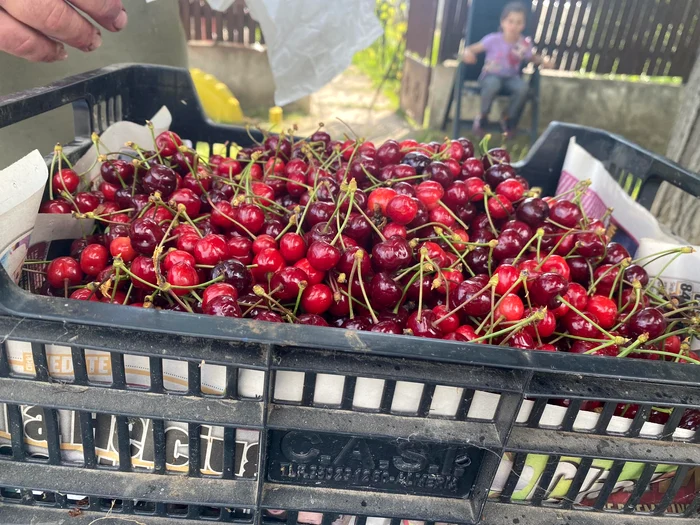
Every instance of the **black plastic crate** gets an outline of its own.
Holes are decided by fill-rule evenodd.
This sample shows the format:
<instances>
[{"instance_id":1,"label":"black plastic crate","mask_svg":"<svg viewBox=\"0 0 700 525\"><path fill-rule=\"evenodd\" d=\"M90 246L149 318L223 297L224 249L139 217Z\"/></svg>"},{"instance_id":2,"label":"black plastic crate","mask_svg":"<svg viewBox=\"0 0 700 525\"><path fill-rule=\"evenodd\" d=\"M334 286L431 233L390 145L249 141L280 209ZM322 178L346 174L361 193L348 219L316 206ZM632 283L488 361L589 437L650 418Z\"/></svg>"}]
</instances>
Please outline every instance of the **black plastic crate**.
<instances>
[{"instance_id":1,"label":"black plastic crate","mask_svg":"<svg viewBox=\"0 0 700 525\"><path fill-rule=\"evenodd\" d=\"M689 493L683 503L671 506L688 476L700 465L700 432L686 437L675 431L686 409L700 407L700 368L686 365L537 352L379 334L155 311L35 296L20 289L0 269L0 420L7 419L6 445L0 444L0 516L3 522L51 521L71 514L71 523L88 523L108 512L147 523L169 523L174 519L253 523L398 524L403 520L446 523L524 524L529 523L685 523L698 518L700 496ZM76 114L76 139L65 151L75 158L90 146L89 136L118 120L144 121L166 104L174 116L173 130L183 137L208 144L251 141L244 129L214 125L204 118L187 71L149 66L115 66L0 100L0 127L72 103ZM700 196L700 178L607 132L553 123L517 169L532 183L553 194L571 136L632 188L640 180L639 202L648 208L663 179ZM654 509L636 508L659 465L669 465L665 491ZM617 403L639 404L637 415L622 432L609 428ZM651 406L671 408L669 420L658 435L644 434ZM585 401L600 402L600 413L593 425L579 425L580 408ZM214 367L223 382L213 391L201 382L204 367ZM139 359L147 364L140 388L129 384L132 363ZM69 377L49 373L49 360L56 359L59 344ZM609 500L617 481L629 481L626 500ZM181 383L175 389L163 379L168 367L177 367ZM562 419L555 426L543 426L541 417L555 409ZM97 382L91 373L97 365L109 370L110 382ZM320 384L333 384L334 399L319 398ZM575 499L582 490L592 491L584 505ZM503 486L489 498L497 472ZM534 478L530 469L535 458L542 466ZM22 366L9 358L20 348ZM504 454L510 462L498 472ZM529 475L529 486L517 487Z\"/></svg>"}]
</instances>

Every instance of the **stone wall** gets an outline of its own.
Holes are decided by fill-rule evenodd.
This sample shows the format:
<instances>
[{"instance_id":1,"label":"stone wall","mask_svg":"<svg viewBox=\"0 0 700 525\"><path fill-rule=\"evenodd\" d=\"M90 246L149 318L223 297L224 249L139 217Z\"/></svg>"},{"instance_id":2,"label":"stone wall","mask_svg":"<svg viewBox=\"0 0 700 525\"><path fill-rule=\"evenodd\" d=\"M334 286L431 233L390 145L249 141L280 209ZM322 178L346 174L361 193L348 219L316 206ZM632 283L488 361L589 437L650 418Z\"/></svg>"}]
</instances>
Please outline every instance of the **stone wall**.
<instances>
[{"instance_id":1,"label":"stone wall","mask_svg":"<svg viewBox=\"0 0 700 525\"><path fill-rule=\"evenodd\" d=\"M682 89L679 85L660 84L645 82L630 82L600 78L583 78L576 75L547 71L542 73L540 122L543 130L551 121L569 122L604 129L621 135L652 151L664 154L671 134L671 129L679 106ZM452 86L456 61L447 61L433 69L429 102L430 114L430 127L439 128ZM462 117L472 119L478 111L478 97L465 93L462 108ZM498 101L492 112L492 119L501 114L502 107ZM520 127L530 126L530 115L526 112Z\"/></svg>"}]
</instances>

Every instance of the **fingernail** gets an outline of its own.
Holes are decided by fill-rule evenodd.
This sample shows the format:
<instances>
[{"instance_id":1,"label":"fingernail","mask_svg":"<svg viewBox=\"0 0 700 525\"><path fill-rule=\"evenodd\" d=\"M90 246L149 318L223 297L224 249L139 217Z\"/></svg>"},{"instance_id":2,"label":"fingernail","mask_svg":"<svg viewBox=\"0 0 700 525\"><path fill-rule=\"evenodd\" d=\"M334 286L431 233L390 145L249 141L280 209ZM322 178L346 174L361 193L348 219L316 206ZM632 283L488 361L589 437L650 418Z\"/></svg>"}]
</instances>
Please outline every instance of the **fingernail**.
<instances>
[{"instance_id":1,"label":"fingernail","mask_svg":"<svg viewBox=\"0 0 700 525\"><path fill-rule=\"evenodd\" d=\"M114 23L114 28L118 31L123 29L127 24L128 20L128 16L125 10L122 10L115 20Z\"/></svg>"},{"instance_id":2,"label":"fingernail","mask_svg":"<svg viewBox=\"0 0 700 525\"><path fill-rule=\"evenodd\" d=\"M102 43L102 39L101 35L99 31L96 31L91 42L89 46L88 51L92 51L100 47Z\"/></svg>"},{"instance_id":3,"label":"fingernail","mask_svg":"<svg viewBox=\"0 0 700 525\"><path fill-rule=\"evenodd\" d=\"M61 61L65 60L68 56L68 55L65 49L61 49L58 53L57 56L57 60L60 61Z\"/></svg>"}]
</instances>

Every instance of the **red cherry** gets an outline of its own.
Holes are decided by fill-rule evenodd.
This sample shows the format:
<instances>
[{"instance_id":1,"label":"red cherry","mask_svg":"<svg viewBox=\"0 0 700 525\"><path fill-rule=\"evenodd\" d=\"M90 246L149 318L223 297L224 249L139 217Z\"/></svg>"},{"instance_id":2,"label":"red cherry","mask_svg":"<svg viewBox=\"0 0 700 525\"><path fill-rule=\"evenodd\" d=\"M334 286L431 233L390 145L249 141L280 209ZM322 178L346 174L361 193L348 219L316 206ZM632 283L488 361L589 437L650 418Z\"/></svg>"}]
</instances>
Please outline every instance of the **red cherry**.
<instances>
[{"instance_id":1,"label":"red cherry","mask_svg":"<svg viewBox=\"0 0 700 525\"><path fill-rule=\"evenodd\" d=\"M132 248L130 237L118 237L110 242L110 254L115 258L119 256L124 262L130 262L137 256L137 252Z\"/></svg>"},{"instance_id":2,"label":"red cherry","mask_svg":"<svg viewBox=\"0 0 700 525\"><path fill-rule=\"evenodd\" d=\"M244 227L254 235L258 233L262 228L265 222L265 216L262 210L259 206L252 204L242 204L238 209L236 220Z\"/></svg>"},{"instance_id":3,"label":"red cherry","mask_svg":"<svg viewBox=\"0 0 700 525\"><path fill-rule=\"evenodd\" d=\"M489 212L492 218L497 219L504 219L513 213L513 206L510 200L504 196L500 195L493 196L487 200L487 204Z\"/></svg>"},{"instance_id":4,"label":"red cherry","mask_svg":"<svg viewBox=\"0 0 700 525\"><path fill-rule=\"evenodd\" d=\"M405 195L395 195L388 203L386 207L386 214L389 219L400 225L406 225L414 220L418 212L418 204L415 198Z\"/></svg>"},{"instance_id":5,"label":"red cherry","mask_svg":"<svg viewBox=\"0 0 700 525\"><path fill-rule=\"evenodd\" d=\"M301 303L302 308L309 314L315 314L319 315L324 313L329 309L333 302L333 294L331 289L325 284L313 284L305 289L302 294Z\"/></svg>"},{"instance_id":6,"label":"red cherry","mask_svg":"<svg viewBox=\"0 0 700 525\"><path fill-rule=\"evenodd\" d=\"M52 180L53 190L58 193L65 191L68 193L72 194L77 190L80 180L80 179L77 173L71 169L65 168L53 175Z\"/></svg>"},{"instance_id":7,"label":"red cherry","mask_svg":"<svg viewBox=\"0 0 700 525\"><path fill-rule=\"evenodd\" d=\"M155 144L158 151L162 156L169 157L179 151L179 148L182 144L182 140L175 132L165 131L160 134L156 137Z\"/></svg>"},{"instance_id":8,"label":"red cherry","mask_svg":"<svg viewBox=\"0 0 700 525\"><path fill-rule=\"evenodd\" d=\"M503 196L512 202L518 201L523 197L525 189L521 183L515 179L509 179L500 183L496 188L496 194Z\"/></svg>"},{"instance_id":9,"label":"red cherry","mask_svg":"<svg viewBox=\"0 0 700 525\"><path fill-rule=\"evenodd\" d=\"M558 201L551 205L549 215L550 219L557 224L570 229L576 228L583 216L578 206L572 202L563 200L564 201Z\"/></svg>"},{"instance_id":10,"label":"red cherry","mask_svg":"<svg viewBox=\"0 0 700 525\"><path fill-rule=\"evenodd\" d=\"M194 268L196 263L194 256L190 253L183 250L170 250L166 255L163 260L163 267L166 271L173 267L176 264L180 263L184 263Z\"/></svg>"},{"instance_id":11,"label":"red cherry","mask_svg":"<svg viewBox=\"0 0 700 525\"><path fill-rule=\"evenodd\" d=\"M307 254L307 258L310 264L316 269L320 271L327 271L335 267L341 256L341 252L335 247L324 241L314 241L309 247Z\"/></svg>"},{"instance_id":12,"label":"red cherry","mask_svg":"<svg viewBox=\"0 0 700 525\"><path fill-rule=\"evenodd\" d=\"M542 262L541 267L542 273L551 272L556 273L560 275L566 280L570 280L571 275L571 271L567 263L566 259L558 255L550 255Z\"/></svg>"},{"instance_id":13,"label":"red cherry","mask_svg":"<svg viewBox=\"0 0 700 525\"><path fill-rule=\"evenodd\" d=\"M605 329L610 329L616 324L617 312L617 306L616 302L606 297L599 295L594 295L589 298L586 307L586 311L594 314L598 318L600 326Z\"/></svg>"},{"instance_id":14,"label":"red cherry","mask_svg":"<svg viewBox=\"0 0 700 525\"><path fill-rule=\"evenodd\" d=\"M417 310L411 313L408 318L406 325L407 329L411 331L415 336L429 338L441 338L443 334L435 325L437 318L436 314L432 311L428 309L424 309L419 318Z\"/></svg>"},{"instance_id":15,"label":"red cherry","mask_svg":"<svg viewBox=\"0 0 700 525\"><path fill-rule=\"evenodd\" d=\"M89 244L82 252L80 256L80 265L81 269L86 275L94 277L100 273L107 265L109 254L106 248L100 244Z\"/></svg>"},{"instance_id":16,"label":"red cherry","mask_svg":"<svg viewBox=\"0 0 700 525\"><path fill-rule=\"evenodd\" d=\"M68 286L77 286L82 280L83 276L80 264L74 259L70 257L60 257L50 262L46 273L48 283L54 288L63 289L66 282Z\"/></svg>"},{"instance_id":17,"label":"red cherry","mask_svg":"<svg viewBox=\"0 0 700 525\"><path fill-rule=\"evenodd\" d=\"M252 272L257 282L267 282L267 274L276 272L285 266L284 260L279 250L272 248L268 248L255 255L253 259L253 264L258 266L252 267Z\"/></svg>"},{"instance_id":18,"label":"red cherry","mask_svg":"<svg viewBox=\"0 0 700 525\"><path fill-rule=\"evenodd\" d=\"M636 337L646 333L650 339L655 339L662 336L667 327L667 321L659 309L651 307L647 307L634 314L627 323L630 330Z\"/></svg>"},{"instance_id":19,"label":"red cherry","mask_svg":"<svg viewBox=\"0 0 700 525\"><path fill-rule=\"evenodd\" d=\"M444 194L444 189L442 185L435 181L423 181L416 188L416 198L423 203L423 204L429 211L435 208L439 205L438 203Z\"/></svg>"},{"instance_id":20,"label":"red cherry","mask_svg":"<svg viewBox=\"0 0 700 525\"><path fill-rule=\"evenodd\" d=\"M236 176L242 173L242 168L241 163L237 160L229 158L225 158L220 161L216 167L216 172L218 176L226 177L231 180Z\"/></svg>"},{"instance_id":21,"label":"red cherry","mask_svg":"<svg viewBox=\"0 0 700 525\"><path fill-rule=\"evenodd\" d=\"M395 190L388 188L379 188L372 191L369 196L367 203L368 210L373 213L381 213L382 215L386 215L387 207L390 201L397 195Z\"/></svg>"},{"instance_id":22,"label":"red cherry","mask_svg":"<svg viewBox=\"0 0 700 525\"><path fill-rule=\"evenodd\" d=\"M190 218L194 218L198 216L201 206L201 201L195 192L186 188L182 188L175 191L170 197L169 201L170 205L176 208L180 204L184 205L185 211Z\"/></svg>"},{"instance_id":23,"label":"red cherry","mask_svg":"<svg viewBox=\"0 0 700 525\"><path fill-rule=\"evenodd\" d=\"M194 248L193 254L198 264L209 265L214 265L228 257L228 253L227 244L223 236L214 234L209 234L198 240Z\"/></svg>"},{"instance_id":24,"label":"red cherry","mask_svg":"<svg viewBox=\"0 0 700 525\"><path fill-rule=\"evenodd\" d=\"M181 296L188 294L193 288L176 288L179 287L193 287L199 284L199 278L196 269L188 263L184 262L178 262L171 267L167 272L167 281L173 286L172 290L176 295Z\"/></svg>"},{"instance_id":25,"label":"red cherry","mask_svg":"<svg viewBox=\"0 0 700 525\"><path fill-rule=\"evenodd\" d=\"M473 177L482 179L485 173L484 166L480 159L472 157L465 160L462 165L461 175L464 180L468 179Z\"/></svg>"},{"instance_id":26,"label":"red cherry","mask_svg":"<svg viewBox=\"0 0 700 525\"><path fill-rule=\"evenodd\" d=\"M104 181L113 185L118 188L131 184L135 173L135 167L132 163L118 159L106 160L100 167L100 173Z\"/></svg>"},{"instance_id":27,"label":"red cherry","mask_svg":"<svg viewBox=\"0 0 700 525\"><path fill-rule=\"evenodd\" d=\"M505 320L510 322L522 319L524 312L524 306L520 297L513 293L509 293L500 299L500 303L496 309L495 314L496 318L503 317Z\"/></svg>"},{"instance_id":28,"label":"red cherry","mask_svg":"<svg viewBox=\"0 0 700 525\"><path fill-rule=\"evenodd\" d=\"M466 338L467 342L477 338L478 336L475 331L474 328L468 325L463 325L456 329L456 332Z\"/></svg>"},{"instance_id":29,"label":"red cherry","mask_svg":"<svg viewBox=\"0 0 700 525\"><path fill-rule=\"evenodd\" d=\"M303 270L295 267L287 267L279 270L273 274L270 283L271 294L283 302L289 301L296 298L299 294L302 285L301 282L306 283L307 275Z\"/></svg>"},{"instance_id":30,"label":"red cherry","mask_svg":"<svg viewBox=\"0 0 700 525\"><path fill-rule=\"evenodd\" d=\"M199 235L190 233L186 233L179 236L176 243L177 249L193 253L196 245L200 239Z\"/></svg>"},{"instance_id":31,"label":"red cherry","mask_svg":"<svg viewBox=\"0 0 700 525\"><path fill-rule=\"evenodd\" d=\"M602 335L598 329L593 324L599 325L599 321L596 315L590 312L586 314L587 319L570 310L563 318L563 322L570 334L579 337L583 337L589 339L598 339L602 337Z\"/></svg>"},{"instance_id":32,"label":"red cherry","mask_svg":"<svg viewBox=\"0 0 700 525\"><path fill-rule=\"evenodd\" d=\"M61 199L56 199L52 200L46 201L40 205L40 213L63 214L70 214L72 211L71 205L67 202Z\"/></svg>"},{"instance_id":33,"label":"red cherry","mask_svg":"<svg viewBox=\"0 0 700 525\"><path fill-rule=\"evenodd\" d=\"M307 275L308 279L307 278L309 285L317 284L321 283L325 276L325 271L318 270L312 266L307 258L302 258L294 264L294 266L303 270L304 270Z\"/></svg>"},{"instance_id":34,"label":"red cherry","mask_svg":"<svg viewBox=\"0 0 700 525\"><path fill-rule=\"evenodd\" d=\"M134 288L152 291L153 287L147 284L157 285L157 279L154 264L151 257L138 256L133 261L131 265L130 270L136 278L132 278Z\"/></svg>"},{"instance_id":35,"label":"red cherry","mask_svg":"<svg viewBox=\"0 0 700 525\"><path fill-rule=\"evenodd\" d=\"M536 338L538 334L540 338L548 338L555 332L557 320L554 314L550 310L546 310L544 319L528 325L522 329L527 332L534 338ZM523 318L530 317L537 309L526 309L523 314Z\"/></svg>"},{"instance_id":36,"label":"red cherry","mask_svg":"<svg viewBox=\"0 0 700 525\"><path fill-rule=\"evenodd\" d=\"M446 209L441 207L438 207L430 210L429 215L430 222L434 222L443 225L444 227L451 228L455 225L456 221L452 214Z\"/></svg>"},{"instance_id":37,"label":"red cherry","mask_svg":"<svg viewBox=\"0 0 700 525\"><path fill-rule=\"evenodd\" d=\"M268 235L260 235L252 242L252 250L254 254L256 254L265 249L279 249L276 240L272 236Z\"/></svg>"},{"instance_id":38,"label":"red cherry","mask_svg":"<svg viewBox=\"0 0 700 525\"><path fill-rule=\"evenodd\" d=\"M404 239L408 237L407 228L404 226L393 222L386 225L382 231L385 238L390 238L396 236L404 238Z\"/></svg>"},{"instance_id":39,"label":"red cherry","mask_svg":"<svg viewBox=\"0 0 700 525\"><path fill-rule=\"evenodd\" d=\"M96 210L100 203L99 198L95 195L91 193L85 192L80 192L74 197L74 201L76 206L81 213L86 213L91 212Z\"/></svg>"},{"instance_id":40,"label":"red cherry","mask_svg":"<svg viewBox=\"0 0 700 525\"><path fill-rule=\"evenodd\" d=\"M587 308L588 298L586 289L578 283L570 283L567 291L565 296L566 300L570 303L577 309L581 312Z\"/></svg>"},{"instance_id":41,"label":"red cherry","mask_svg":"<svg viewBox=\"0 0 700 525\"><path fill-rule=\"evenodd\" d=\"M97 302L98 300L96 293L86 288L80 288L82 289L75 290L71 293L70 298L76 300L88 301L92 301Z\"/></svg>"},{"instance_id":42,"label":"red cherry","mask_svg":"<svg viewBox=\"0 0 700 525\"><path fill-rule=\"evenodd\" d=\"M561 276L555 273L544 273L536 278L528 286L530 297L534 304L555 308L561 303L557 300L557 296L565 294L569 285L567 281Z\"/></svg>"},{"instance_id":43,"label":"red cherry","mask_svg":"<svg viewBox=\"0 0 700 525\"><path fill-rule=\"evenodd\" d=\"M219 296L212 298L202 310L205 314L214 316L239 318L242 317L242 312L235 298L229 295L219 295Z\"/></svg>"},{"instance_id":44,"label":"red cherry","mask_svg":"<svg viewBox=\"0 0 700 525\"><path fill-rule=\"evenodd\" d=\"M202 293L202 306L203 308L213 299L218 296L225 295L233 297L234 299L238 299L238 291L231 284L223 282L219 282L208 286Z\"/></svg>"},{"instance_id":45,"label":"red cherry","mask_svg":"<svg viewBox=\"0 0 700 525\"><path fill-rule=\"evenodd\" d=\"M444 305L438 305L433 310L433 312L436 317L436 327L444 334L449 334L454 332L460 327L460 320L457 313L450 314L450 309Z\"/></svg>"},{"instance_id":46,"label":"red cherry","mask_svg":"<svg viewBox=\"0 0 700 525\"><path fill-rule=\"evenodd\" d=\"M280 241L279 245L280 252L284 258L289 263L293 263L299 260L305 256L307 248L303 237L299 234L290 232L283 235Z\"/></svg>"},{"instance_id":47,"label":"red cherry","mask_svg":"<svg viewBox=\"0 0 700 525\"><path fill-rule=\"evenodd\" d=\"M245 264L251 264L253 257L252 246L253 248L253 242L246 237L242 237L231 236L227 242L228 252L230 257L237 259Z\"/></svg>"}]
</instances>

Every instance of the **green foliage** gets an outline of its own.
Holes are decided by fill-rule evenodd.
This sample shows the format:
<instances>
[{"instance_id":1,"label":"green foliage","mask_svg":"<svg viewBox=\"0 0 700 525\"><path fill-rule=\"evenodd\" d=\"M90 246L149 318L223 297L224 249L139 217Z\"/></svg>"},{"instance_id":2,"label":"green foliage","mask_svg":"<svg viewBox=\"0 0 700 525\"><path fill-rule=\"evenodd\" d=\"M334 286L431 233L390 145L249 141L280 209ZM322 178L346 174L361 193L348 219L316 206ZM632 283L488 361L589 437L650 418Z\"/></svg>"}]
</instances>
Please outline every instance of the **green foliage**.
<instances>
[{"instance_id":1,"label":"green foliage","mask_svg":"<svg viewBox=\"0 0 700 525\"><path fill-rule=\"evenodd\" d=\"M381 85L384 93L397 109L399 105L399 95L404 62L405 36L407 28L408 10L407 0L377 0L376 7L376 14L382 25L384 32L371 46L355 54L352 62L364 73L370 77L375 86Z\"/></svg>"}]
</instances>

